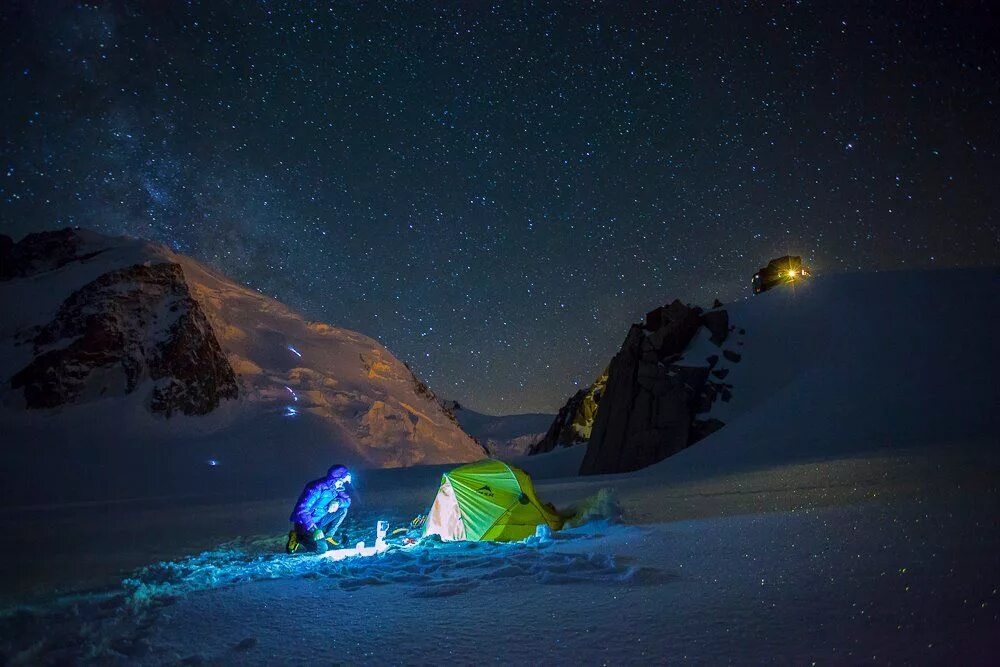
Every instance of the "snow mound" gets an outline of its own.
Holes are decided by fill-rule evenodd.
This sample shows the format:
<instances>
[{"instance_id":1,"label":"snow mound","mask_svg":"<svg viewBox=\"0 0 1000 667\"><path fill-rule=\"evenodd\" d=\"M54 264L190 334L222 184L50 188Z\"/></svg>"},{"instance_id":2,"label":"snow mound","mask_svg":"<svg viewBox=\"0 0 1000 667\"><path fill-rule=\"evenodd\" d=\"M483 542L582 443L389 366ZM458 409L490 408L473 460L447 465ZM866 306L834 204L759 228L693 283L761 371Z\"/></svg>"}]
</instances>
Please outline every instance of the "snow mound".
<instances>
[{"instance_id":1,"label":"snow mound","mask_svg":"<svg viewBox=\"0 0 1000 667\"><path fill-rule=\"evenodd\" d=\"M581 502L572 515L566 522L566 526L571 528L580 526L591 521L604 520L614 523L620 521L624 515L613 488L604 488Z\"/></svg>"}]
</instances>

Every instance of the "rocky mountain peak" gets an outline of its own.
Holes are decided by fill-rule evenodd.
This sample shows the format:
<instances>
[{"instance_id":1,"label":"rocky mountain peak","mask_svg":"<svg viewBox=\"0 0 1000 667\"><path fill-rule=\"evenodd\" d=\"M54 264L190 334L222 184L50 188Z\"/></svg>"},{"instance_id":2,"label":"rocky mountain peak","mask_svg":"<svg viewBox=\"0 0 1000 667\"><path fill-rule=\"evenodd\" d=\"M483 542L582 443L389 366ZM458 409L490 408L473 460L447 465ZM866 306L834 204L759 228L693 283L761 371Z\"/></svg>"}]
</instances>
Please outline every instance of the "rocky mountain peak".
<instances>
[{"instance_id":1,"label":"rocky mountain peak","mask_svg":"<svg viewBox=\"0 0 1000 667\"><path fill-rule=\"evenodd\" d=\"M609 365L606 387L595 417L585 456L581 466L580 474L595 474L636 470L657 462L683 449L722 426L722 422L714 419L698 420L695 415L709 411L717 394L724 386L709 379L714 362L710 359L685 361L684 354L699 330L705 326L716 346L721 345L729 333L727 312L716 308L710 311L676 301L649 312L642 324L632 324L621 348Z\"/></svg>"},{"instance_id":2,"label":"rocky mountain peak","mask_svg":"<svg viewBox=\"0 0 1000 667\"><path fill-rule=\"evenodd\" d=\"M574 394L561 409L542 440L531 447L530 454L544 453L556 448L586 443L587 451L581 466L581 475L631 471L647 466L683 449L722 427L724 422L707 415L717 398L729 401L732 387L723 381L729 371L716 369L722 354L728 362L735 352L721 349L732 329L727 312L717 300L710 311L675 300L647 313L641 322L631 324L621 348L604 371L591 386ZM700 338L714 353L691 355L691 345L701 331L707 332Z\"/></svg>"},{"instance_id":3,"label":"rocky mountain peak","mask_svg":"<svg viewBox=\"0 0 1000 667\"><path fill-rule=\"evenodd\" d=\"M560 410L543 438L531 447L527 454L533 455L551 451L557 447L564 447L586 442L590 439L594 421L608 378L607 368L588 388L580 390L570 398Z\"/></svg>"},{"instance_id":4,"label":"rocky mountain peak","mask_svg":"<svg viewBox=\"0 0 1000 667\"><path fill-rule=\"evenodd\" d=\"M22 390L28 408L50 408L110 396L130 394L148 382L149 410L168 416L177 411L188 415L205 414L217 407L222 399L238 397L236 378L199 304L192 298L180 265L172 263L133 266L108 272L68 295L51 321L25 334L35 354L30 363L11 377L11 388ZM76 244L48 245L56 249L60 262L72 261L65 249ZM42 255L33 255L31 266L52 264Z\"/></svg>"}]
</instances>

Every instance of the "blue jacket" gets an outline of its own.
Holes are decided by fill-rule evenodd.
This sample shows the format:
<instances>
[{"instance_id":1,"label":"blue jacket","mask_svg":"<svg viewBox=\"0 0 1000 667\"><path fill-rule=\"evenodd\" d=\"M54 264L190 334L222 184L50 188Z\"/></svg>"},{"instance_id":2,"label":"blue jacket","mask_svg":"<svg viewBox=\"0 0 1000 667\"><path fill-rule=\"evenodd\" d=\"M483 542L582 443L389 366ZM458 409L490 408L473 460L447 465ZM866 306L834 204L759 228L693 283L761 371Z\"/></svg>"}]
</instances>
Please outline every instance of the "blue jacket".
<instances>
[{"instance_id":1,"label":"blue jacket","mask_svg":"<svg viewBox=\"0 0 1000 667\"><path fill-rule=\"evenodd\" d=\"M351 498L346 489L338 490L335 486L336 478L328 477L311 481L305 487L295 505L289 520L308 529L310 529L326 515L333 502L337 501L342 509L350 506Z\"/></svg>"}]
</instances>

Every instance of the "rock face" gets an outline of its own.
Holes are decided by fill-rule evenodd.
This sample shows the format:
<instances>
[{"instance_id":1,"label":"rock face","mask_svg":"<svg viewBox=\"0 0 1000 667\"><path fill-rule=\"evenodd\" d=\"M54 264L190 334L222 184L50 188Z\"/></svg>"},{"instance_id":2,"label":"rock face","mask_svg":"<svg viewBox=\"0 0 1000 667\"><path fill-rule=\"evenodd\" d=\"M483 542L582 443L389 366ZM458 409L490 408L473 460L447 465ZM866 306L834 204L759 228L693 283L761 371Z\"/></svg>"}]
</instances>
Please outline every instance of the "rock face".
<instances>
[{"instance_id":1,"label":"rock face","mask_svg":"<svg viewBox=\"0 0 1000 667\"><path fill-rule=\"evenodd\" d=\"M703 311L676 300L647 314L644 323L632 325L621 348L609 365L607 382L581 467L581 474L615 473L636 470L657 462L683 449L722 426L718 419L696 420L695 415L707 411L725 386L709 380L712 362L707 366L695 366L679 363L684 352L701 326L708 328L713 343L720 346L728 334L728 315L722 310Z\"/></svg>"},{"instance_id":2,"label":"rock face","mask_svg":"<svg viewBox=\"0 0 1000 667\"><path fill-rule=\"evenodd\" d=\"M728 312L724 310L720 310L717 308L703 314L702 319L703 324L711 333L711 341L717 345L721 345L728 336L729 328Z\"/></svg>"},{"instance_id":3,"label":"rock face","mask_svg":"<svg viewBox=\"0 0 1000 667\"><path fill-rule=\"evenodd\" d=\"M531 455L549 452L558 447L564 447L586 442L590 439L593 426L608 378L608 373L606 369L591 386L574 394L560 410L542 439L532 446L527 453Z\"/></svg>"},{"instance_id":4,"label":"rock face","mask_svg":"<svg viewBox=\"0 0 1000 667\"><path fill-rule=\"evenodd\" d=\"M166 263L150 265L138 265L106 273L71 294L61 305L54 319L37 331L31 340L35 356L29 364L11 377L11 388L23 390L28 408L53 408L90 398L130 394L150 380L149 410L170 417L175 411L190 415L206 414L216 408L223 399L238 397L237 379L198 303L192 298L179 264ZM73 260L60 255L60 265ZM38 265L36 258L27 266Z\"/></svg>"},{"instance_id":5,"label":"rock face","mask_svg":"<svg viewBox=\"0 0 1000 667\"><path fill-rule=\"evenodd\" d=\"M587 440L575 437L571 426L588 390L582 389L572 395L558 412L554 420L541 440L531 447L528 452L531 455L549 452L559 446L567 446Z\"/></svg>"}]
</instances>

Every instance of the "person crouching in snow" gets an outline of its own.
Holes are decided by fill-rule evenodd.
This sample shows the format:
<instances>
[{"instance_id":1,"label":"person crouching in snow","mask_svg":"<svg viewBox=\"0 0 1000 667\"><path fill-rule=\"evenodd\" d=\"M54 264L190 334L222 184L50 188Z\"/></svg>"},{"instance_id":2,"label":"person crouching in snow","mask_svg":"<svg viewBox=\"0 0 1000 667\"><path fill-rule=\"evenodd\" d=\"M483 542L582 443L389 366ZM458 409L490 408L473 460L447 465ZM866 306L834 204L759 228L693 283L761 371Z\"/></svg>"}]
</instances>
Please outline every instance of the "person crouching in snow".
<instances>
[{"instance_id":1,"label":"person crouching in snow","mask_svg":"<svg viewBox=\"0 0 1000 667\"><path fill-rule=\"evenodd\" d=\"M336 465L330 468L326 477L309 482L302 491L290 516L293 528L289 533L286 549L286 553L293 553L300 549L324 553L332 546L340 546L333 537L345 518L351 503L351 497L349 492L351 477L349 470L343 465Z\"/></svg>"}]
</instances>

